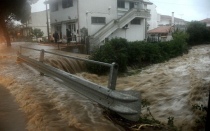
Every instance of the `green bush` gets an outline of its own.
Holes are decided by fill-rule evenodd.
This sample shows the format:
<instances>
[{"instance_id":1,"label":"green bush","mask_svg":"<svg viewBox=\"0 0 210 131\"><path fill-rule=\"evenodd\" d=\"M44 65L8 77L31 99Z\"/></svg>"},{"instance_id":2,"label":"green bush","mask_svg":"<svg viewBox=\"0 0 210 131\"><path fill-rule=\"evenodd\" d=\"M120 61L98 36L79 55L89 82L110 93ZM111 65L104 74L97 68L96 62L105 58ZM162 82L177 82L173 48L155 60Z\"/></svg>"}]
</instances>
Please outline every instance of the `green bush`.
<instances>
[{"instance_id":1,"label":"green bush","mask_svg":"<svg viewBox=\"0 0 210 131\"><path fill-rule=\"evenodd\" d=\"M95 50L93 54L91 55L90 55L89 59L97 61L105 62L106 63L110 63L115 62L115 60L113 56L109 54L113 54L114 52L114 51L110 44L106 43L108 44L105 44L102 48ZM87 63L87 68L90 72L98 74L102 74L108 71L110 69L107 67L95 64L89 63Z\"/></svg>"},{"instance_id":2,"label":"green bush","mask_svg":"<svg viewBox=\"0 0 210 131\"><path fill-rule=\"evenodd\" d=\"M207 28L205 23L200 22L196 21L191 21L193 22L190 22L187 28L187 32L189 35L189 39L188 43L191 45L202 44L204 42L210 41L210 30L208 29Z\"/></svg>"},{"instance_id":3,"label":"green bush","mask_svg":"<svg viewBox=\"0 0 210 131\"><path fill-rule=\"evenodd\" d=\"M136 42L130 42L128 48L128 65L131 66L137 63L141 63L145 57L145 50L144 48L146 43L144 42L138 41L134 41Z\"/></svg>"},{"instance_id":4,"label":"green bush","mask_svg":"<svg viewBox=\"0 0 210 131\"><path fill-rule=\"evenodd\" d=\"M172 41L164 42L150 43L139 41L131 42L127 42L127 40L122 38L119 38L113 39L107 43L103 45L100 49L96 49L92 55L91 53L90 59L93 60L109 63L113 63L114 62L118 63L119 67L119 72L125 72L127 68L127 66L136 66L141 67L152 64L166 61L172 58L182 55L188 51L188 46L186 42L188 36L185 32L176 31L173 35L173 39ZM94 73L101 74L105 73L110 69L108 68L103 66L92 64L88 64L88 67L87 65L89 71Z\"/></svg>"},{"instance_id":5,"label":"green bush","mask_svg":"<svg viewBox=\"0 0 210 131\"><path fill-rule=\"evenodd\" d=\"M127 67L128 55L128 43L126 39L118 38L114 39L113 39L99 48L100 49L96 49L92 55L90 55L89 59L97 61L105 62L110 64L114 62L118 63L120 65L119 67L119 71L122 72L126 71ZM100 65L92 64L87 64L87 67L89 71L95 73L99 74L103 74L105 73L110 69L108 68Z\"/></svg>"}]
</instances>

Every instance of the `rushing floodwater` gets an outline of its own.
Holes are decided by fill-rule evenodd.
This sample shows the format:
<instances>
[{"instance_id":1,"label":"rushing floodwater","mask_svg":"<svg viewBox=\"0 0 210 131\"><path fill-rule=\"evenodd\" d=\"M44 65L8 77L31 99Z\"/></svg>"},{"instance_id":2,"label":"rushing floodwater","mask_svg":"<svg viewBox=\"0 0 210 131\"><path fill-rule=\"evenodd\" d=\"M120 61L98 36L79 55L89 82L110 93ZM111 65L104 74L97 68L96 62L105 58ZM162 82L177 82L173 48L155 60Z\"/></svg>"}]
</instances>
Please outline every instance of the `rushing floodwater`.
<instances>
[{"instance_id":1,"label":"rushing floodwater","mask_svg":"<svg viewBox=\"0 0 210 131\"><path fill-rule=\"evenodd\" d=\"M26 115L28 120L27 129L35 131L36 130L68 130L75 131L79 130L90 131L111 131L124 130L110 121L109 121L102 116L103 109L99 108L96 103L92 102L84 97L79 95L70 89L60 84L59 85L59 80L54 80L46 76L40 76L38 72L25 64L15 62L16 56L16 52L18 45L26 45L31 47L44 49L57 52L52 45L49 47L26 43L15 43L12 47L5 49L5 45L0 47L0 84L8 88L15 97L22 110ZM151 103L150 110L155 118L163 122L167 122L167 117L174 117L174 121L175 125L183 127L183 130L192 130L190 129L194 124L194 120L201 112L192 112L192 105L197 104L207 105L207 100L210 78L210 45L204 45L191 48L189 54L176 58L164 63L154 65L147 68L141 72L131 76L123 77L119 77L117 83L117 89L126 90L136 90L142 92L142 99L146 99ZM56 67L68 70L73 73L79 71L78 75L85 78L102 85L107 85L107 76L99 76L83 72L83 64L72 61L59 59L50 55L49 57L45 59L48 63ZM24 52L29 54L30 57L37 59L39 58L39 52ZM88 57L83 55L76 55L80 57ZM67 67L69 63L73 65L72 67Z\"/></svg>"}]
</instances>

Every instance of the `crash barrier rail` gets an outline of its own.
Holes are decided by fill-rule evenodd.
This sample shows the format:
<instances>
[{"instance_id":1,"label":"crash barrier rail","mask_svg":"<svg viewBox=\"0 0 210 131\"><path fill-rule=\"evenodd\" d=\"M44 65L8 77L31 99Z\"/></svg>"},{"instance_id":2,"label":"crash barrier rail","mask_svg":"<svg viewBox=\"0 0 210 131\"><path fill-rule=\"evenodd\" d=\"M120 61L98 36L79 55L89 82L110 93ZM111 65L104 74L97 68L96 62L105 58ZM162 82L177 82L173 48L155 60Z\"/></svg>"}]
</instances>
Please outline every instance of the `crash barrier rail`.
<instances>
[{"instance_id":1,"label":"crash barrier rail","mask_svg":"<svg viewBox=\"0 0 210 131\"><path fill-rule=\"evenodd\" d=\"M36 68L40 71L41 74L47 74L47 75L56 77L62 80L63 84L72 89L92 100L109 109L115 112L124 118L132 121L136 121L139 120L141 108L140 96L140 92L131 90L130 91L116 90L115 91L117 77L118 67L119 66L115 63L110 64L86 59L78 58L64 55L43 50L20 46L20 50L18 53L18 59ZM105 66L110 67L110 71L108 84L107 88L79 77L66 72L62 70L58 69L46 64L44 64L44 54L46 53L51 54L59 56L78 60L88 62ZM31 50L40 51L40 56L39 61L30 58L21 54L23 49L27 49Z\"/></svg>"}]
</instances>

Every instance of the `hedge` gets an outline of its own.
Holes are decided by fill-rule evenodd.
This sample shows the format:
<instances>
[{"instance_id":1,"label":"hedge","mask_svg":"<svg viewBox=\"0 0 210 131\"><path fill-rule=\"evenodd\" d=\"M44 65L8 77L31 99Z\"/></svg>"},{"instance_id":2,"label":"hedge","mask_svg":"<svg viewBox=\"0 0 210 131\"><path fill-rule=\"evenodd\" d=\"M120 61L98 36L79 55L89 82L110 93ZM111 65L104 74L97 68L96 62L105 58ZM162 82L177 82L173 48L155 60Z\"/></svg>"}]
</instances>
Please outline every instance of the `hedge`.
<instances>
[{"instance_id":1,"label":"hedge","mask_svg":"<svg viewBox=\"0 0 210 131\"><path fill-rule=\"evenodd\" d=\"M101 48L97 49L90 55L89 59L108 63L112 63L115 62L119 64L119 72L124 72L127 70L127 66L136 66L141 67L152 64L166 61L172 58L182 55L188 51L188 46L186 42L188 35L182 32L176 31L173 35L173 40L166 42L150 43L139 41L132 42L128 42L126 39L120 38L116 38L104 44ZM89 71L93 73L102 74L106 73L109 69L109 68L98 65L92 64L88 64L87 66Z\"/></svg>"}]
</instances>

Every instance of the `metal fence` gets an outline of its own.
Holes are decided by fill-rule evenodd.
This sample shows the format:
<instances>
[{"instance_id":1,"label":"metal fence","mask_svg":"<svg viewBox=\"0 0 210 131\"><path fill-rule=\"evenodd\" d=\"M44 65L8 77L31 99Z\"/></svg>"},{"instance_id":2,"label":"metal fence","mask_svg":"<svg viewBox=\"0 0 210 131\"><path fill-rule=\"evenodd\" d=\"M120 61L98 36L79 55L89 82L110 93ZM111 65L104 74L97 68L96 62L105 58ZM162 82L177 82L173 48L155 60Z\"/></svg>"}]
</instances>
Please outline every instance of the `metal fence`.
<instances>
[{"instance_id":1,"label":"metal fence","mask_svg":"<svg viewBox=\"0 0 210 131\"><path fill-rule=\"evenodd\" d=\"M64 85L74 90L90 99L107 108L117 113L121 116L127 119L132 121L136 121L139 119L140 115L141 107L140 96L140 92L131 90L130 91L116 90L115 90L117 78L118 66L116 63L112 63L112 64L101 62L85 59L69 56L64 55L47 51L26 47L24 47L20 46L20 50L18 54L18 59L19 59L34 67L38 69L42 75L45 74L56 77L62 80ZM101 65L106 66L110 68L109 78L107 88L89 81L61 70L53 67L46 64L44 64L44 57L45 53L51 54L55 55L72 59L79 60L87 62ZM39 61L37 61L21 54L23 49L27 49L36 51L40 51L40 56Z\"/></svg>"}]
</instances>

